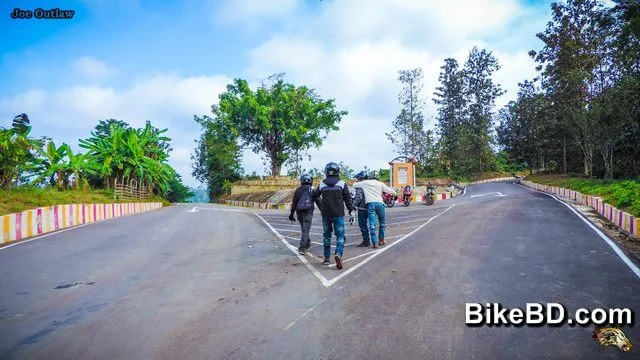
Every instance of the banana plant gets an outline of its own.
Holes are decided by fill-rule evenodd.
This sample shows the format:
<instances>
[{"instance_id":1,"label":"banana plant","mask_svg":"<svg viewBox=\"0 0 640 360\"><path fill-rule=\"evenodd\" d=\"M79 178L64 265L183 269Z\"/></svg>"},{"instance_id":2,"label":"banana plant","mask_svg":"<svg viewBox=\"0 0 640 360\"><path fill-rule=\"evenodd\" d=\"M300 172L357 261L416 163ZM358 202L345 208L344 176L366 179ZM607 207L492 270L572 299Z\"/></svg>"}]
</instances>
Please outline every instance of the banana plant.
<instances>
[{"instance_id":1,"label":"banana plant","mask_svg":"<svg viewBox=\"0 0 640 360\"><path fill-rule=\"evenodd\" d=\"M45 178L49 178L49 185L53 186L55 183L60 189L64 185L66 178L64 168L63 160L67 155L68 145L64 143L59 147L56 146L54 141L49 141L45 149L40 151L41 161L39 162L40 168L40 174L36 179L32 181L32 185L41 183Z\"/></svg>"},{"instance_id":2,"label":"banana plant","mask_svg":"<svg viewBox=\"0 0 640 360\"><path fill-rule=\"evenodd\" d=\"M87 175L99 175L99 168L94 162L90 161L89 157L87 153L79 153L75 154L69 146L65 144L65 151L69 161L62 165L63 171L69 173L73 176L73 185L77 190L82 182L83 186L88 186Z\"/></svg>"}]
</instances>

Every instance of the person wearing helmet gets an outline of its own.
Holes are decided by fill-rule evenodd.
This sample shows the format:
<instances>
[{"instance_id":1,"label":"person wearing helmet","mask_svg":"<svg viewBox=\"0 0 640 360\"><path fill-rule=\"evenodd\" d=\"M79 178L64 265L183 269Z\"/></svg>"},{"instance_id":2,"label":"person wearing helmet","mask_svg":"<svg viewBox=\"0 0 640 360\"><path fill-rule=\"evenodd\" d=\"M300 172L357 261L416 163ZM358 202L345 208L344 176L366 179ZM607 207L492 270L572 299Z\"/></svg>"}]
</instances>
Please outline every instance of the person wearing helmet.
<instances>
[{"instance_id":1,"label":"person wearing helmet","mask_svg":"<svg viewBox=\"0 0 640 360\"><path fill-rule=\"evenodd\" d=\"M310 248L311 244L309 235L315 206L317 199L314 200L312 196L313 188L313 179L309 174L303 173L300 178L300 185L295 191L291 205L289 220L295 223L296 219L293 214L296 213L298 222L300 223L301 229L301 236L299 248L299 253L302 255L306 255Z\"/></svg>"},{"instance_id":2,"label":"person wearing helmet","mask_svg":"<svg viewBox=\"0 0 640 360\"><path fill-rule=\"evenodd\" d=\"M367 206L371 241L373 244L373 248L378 248L378 244L381 246L385 245L384 237L385 221L385 209L381 193L386 192L396 196L396 191L376 179L369 179L358 182L352 186L356 189L362 189L364 193ZM379 235L376 231L376 223L379 222Z\"/></svg>"},{"instance_id":3,"label":"person wearing helmet","mask_svg":"<svg viewBox=\"0 0 640 360\"><path fill-rule=\"evenodd\" d=\"M325 178L313 192L314 199L321 198L321 204L320 208L322 217L323 227L324 265L330 265L331 245L332 232L335 232L336 238L335 260L337 269L343 269L342 258L345 239L344 218L345 215L344 210L345 204L349 213L349 222L353 225L354 219L352 213L354 209L348 185L339 178L339 165L333 162L329 162L325 167Z\"/></svg>"},{"instance_id":4,"label":"person wearing helmet","mask_svg":"<svg viewBox=\"0 0 640 360\"><path fill-rule=\"evenodd\" d=\"M366 247L370 246L370 238L368 222L368 211L366 203L363 189L359 188L355 188L354 207L357 209L358 223L362 236L363 240L357 247ZM368 180L368 173L365 169L354 176L357 181Z\"/></svg>"}]
</instances>

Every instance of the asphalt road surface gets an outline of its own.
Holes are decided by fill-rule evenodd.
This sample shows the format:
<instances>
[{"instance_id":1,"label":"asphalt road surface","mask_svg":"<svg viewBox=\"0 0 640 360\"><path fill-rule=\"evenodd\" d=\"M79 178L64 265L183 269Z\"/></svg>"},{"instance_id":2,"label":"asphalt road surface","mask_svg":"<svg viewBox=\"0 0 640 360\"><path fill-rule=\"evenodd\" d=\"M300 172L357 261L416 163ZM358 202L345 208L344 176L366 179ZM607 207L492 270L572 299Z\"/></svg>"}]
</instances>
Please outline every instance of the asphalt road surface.
<instances>
[{"instance_id":1,"label":"asphalt road surface","mask_svg":"<svg viewBox=\"0 0 640 360\"><path fill-rule=\"evenodd\" d=\"M640 311L640 279L611 246L566 205L548 196L505 182L470 186L464 196L426 206L420 203L387 209L387 245L377 250L356 247L361 240L357 224L348 225L343 269L322 265L322 231L319 210L313 220L311 255L297 256L298 226L287 221L288 211L243 209L206 204L180 205L69 230L0 250L0 359L601 359L640 359L640 330L637 325L622 328L635 347L627 354L614 347L601 348L591 337L594 326L474 327L465 326L465 303L501 303L504 307L524 307L526 303L562 303L570 316L576 308L629 308Z\"/></svg>"}]
</instances>

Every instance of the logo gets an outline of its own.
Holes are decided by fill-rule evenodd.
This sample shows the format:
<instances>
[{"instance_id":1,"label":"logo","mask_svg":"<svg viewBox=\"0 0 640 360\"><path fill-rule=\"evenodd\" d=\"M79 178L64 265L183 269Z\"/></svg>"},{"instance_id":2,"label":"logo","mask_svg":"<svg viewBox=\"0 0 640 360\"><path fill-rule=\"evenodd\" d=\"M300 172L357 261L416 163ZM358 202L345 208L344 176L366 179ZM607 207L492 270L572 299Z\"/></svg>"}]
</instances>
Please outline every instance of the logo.
<instances>
[{"instance_id":1,"label":"logo","mask_svg":"<svg viewBox=\"0 0 640 360\"><path fill-rule=\"evenodd\" d=\"M593 333L593 338L601 347L616 346L621 352L628 352L632 349L632 344L620 328L616 327L602 327L596 326L596 327Z\"/></svg>"},{"instance_id":2,"label":"logo","mask_svg":"<svg viewBox=\"0 0 640 360\"><path fill-rule=\"evenodd\" d=\"M30 19L34 17L38 19L72 19L75 14L75 10L64 10L57 8L50 9L46 9L38 8L34 10L26 10L18 8L14 8L10 16L13 19Z\"/></svg>"}]
</instances>

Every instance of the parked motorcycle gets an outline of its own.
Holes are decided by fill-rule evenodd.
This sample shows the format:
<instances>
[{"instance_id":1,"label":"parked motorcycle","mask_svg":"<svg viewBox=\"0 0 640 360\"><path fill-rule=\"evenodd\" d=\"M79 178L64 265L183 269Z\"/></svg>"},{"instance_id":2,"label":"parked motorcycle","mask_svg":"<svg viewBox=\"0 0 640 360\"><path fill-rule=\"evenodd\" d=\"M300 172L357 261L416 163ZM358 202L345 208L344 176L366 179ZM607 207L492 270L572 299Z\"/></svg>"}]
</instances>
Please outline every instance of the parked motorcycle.
<instances>
[{"instance_id":1,"label":"parked motorcycle","mask_svg":"<svg viewBox=\"0 0 640 360\"><path fill-rule=\"evenodd\" d=\"M413 190L411 186L410 185L406 185L403 190L403 199L402 197L403 205L406 207L410 205L411 199L413 195Z\"/></svg>"},{"instance_id":2,"label":"parked motorcycle","mask_svg":"<svg viewBox=\"0 0 640 360\"><path fill-rule=\"evenodd\" d=\"M429 183L427 187L427 192L425 195L425 201L426 205L430 206L431 204L432 206L435 201L436 193L436 188Z\"/></svg>"},{"instance_id":3,"label":"parked motorcycle","mask_svg":"<svg viewBox=\"0 0 640 360\"><path fill-rule=\"evenodd\" d=\"M398 196L396 194L395 196L385 192L384 191L382 195L384 203L387 207L392 207L394 206L396 201L398 198Z\"/></svg>"}]
</instances>

